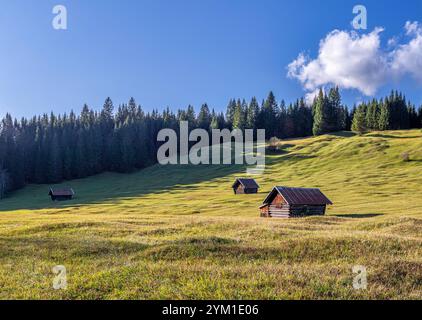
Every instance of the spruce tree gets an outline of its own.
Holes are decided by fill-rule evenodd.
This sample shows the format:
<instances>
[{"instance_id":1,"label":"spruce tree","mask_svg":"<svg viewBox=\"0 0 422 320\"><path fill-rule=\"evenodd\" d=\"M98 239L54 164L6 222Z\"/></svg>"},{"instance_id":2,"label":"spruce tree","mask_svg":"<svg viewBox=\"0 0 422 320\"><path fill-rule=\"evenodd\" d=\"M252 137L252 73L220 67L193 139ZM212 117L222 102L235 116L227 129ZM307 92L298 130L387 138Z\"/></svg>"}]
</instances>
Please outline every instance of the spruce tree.
<instances>
[{"instance_id":1,"label":"spruce tree","mask_svg":"<svg viewBox=\"0 0 422 320\"><path fill-rule=\"evenodd\" d=\"M196 127L197 126L196 121L196 117L194 107L191 105L189 105L186 112L186 117L185 121L188 121L190 130Z\"/></svg>"},{"instance_id":2,"label":"spruce tree","mask_svg":"<svg viewBox=\"0 0 422 320\"><path fill-rule=\"evenodd\" d=\"M276 116L276 125L277 131L276 133L277 137L281 138L285 138L288 136L286 128L287 124L287 111L286 104L284 100L281 100L279 108L278 113ZM311 116L312 118L312 113Z\"/></svg>"},{"instance_id":3,"label":"spruce tree","mask_svg":"<svg viewBox=\"0 0 422 320\"><path fill-rule=\"evenodd\" d=\"M329 132L329 117L327 107L327 99L325 95L324 94L322 89L320 89L317 97L315 100L313 108L314 117L313 128L313 134L316 136L324 134L328 132Z\"/></svg>"},{"instance_id":4,"label":"spruce tree","mask_svg":"<svg viewBox=\"0 0 422 320\"><path fill-rule=\"evenodd\" d=\"M276 135L277 117L278 109L278 105L276 101L276 99L272 91L268 94L268 96L263 105L261 109L261 113L263 124L263 128L265 128L266 132L266 138L269 139L275 136Z\"/></svg>"},{"instance_id":5,"label":"spruce tree","mask_svg":"<svg viewBox=\"0 0 422 320\"><path fill-rule=\"evenodd\" d=\"M9 176L6 170L1 167L0 168L0 199L3 199L8 191Z\"/></svg>"},{"instance_id":6,"label":"spruce tree","mask_svg":"<svg viewBox=\"0 0 422 320\"><path fill-rule=\"evenodd\" d=\"M216 129L220 129L217 116L215 113L212 117L212 120L210 126L210 130Z\"/></svg>"},{"instance_id":7,"label":"spruce tree","mask_svg":"<svg viewBox=\"0 0 422 320\"><path fill-rule=\"evenodd\" d=\"M391 120L390 103L388 99L387 99L380 104L380 109L378 125L379 130L383 131L386 130L390 130L391 128L391 124L390 122Z\"/></svg>"},{"instance_id":8,"label":"spruce tree","mask_svg":"<svg viewBox=\"0 0 422 320\"><path fill-rule=\"evenodd\" d=\"M362 103L356 110L354 114L354 116L352 124L352 131L357 132L361 134L366 132L367 131L366 118L366 105Z\"/></svg>"},{"instance_id":9,"label":"spruce tree","mask_svg":"<svg viewBox=\"0 0 422 320\"><path fill-rule=\"evenodd\" d=\"M208 106L206 103L201 106L200 111L198 115L197 124L198 127L207 130L209 130L210 126L212 120L210 111Z\"/></svg>"},{"instance_id":10,"label":"spruce tree","mask_svg":"<svg viewBox=\"0 0 422 320\"><path fill-rule=\"evenodd\" d=\"M244 129L246 125L245 118L245 114L246 110L244 109L245 105L245 103L242 103L239 99L236 104L235 111L233 117L233 129L238 129L242 130Z\"/></svg>"},{"instance_id":11,"label":"spruce tree","mask_svg":"<svg viewBox=\"0 0 422 320\"><path fill-rule=\"evenodd\" d=\"M311 108L307 107L303 98L301 98L297 103L298 107L297 108L297 116L294 125L296 129L295 133L300 137L302 137L309 136L313 134L313 121L312 112Z\"/></svg>"},{"instance_id":12,"label":"spruce tree","mask_svg":"<svg viewBox=\"0 0 422 320\"><path fill-rule=\"evenodd\" d=\"M379 128L379 124L380 110L379 105L376 99L373 99L371 103L370 102L367 108L366 121L366 122L368 129L374 130L378 130Z\"/></svg>"},{"instance_id":13,"label":"spruce tree","mask_svg":"<svg viewBox=\"0 0 422 320\"><path fill-rule=\"evenodd\" d=\"M228 104L226 114L227 124L230 130L233 126L234 116L236 108L236 101L235 99L231 99Z\"/></svg>"},{"instance_id":14,"label":"spruce tree","mask_svg":"<svg viewBox=\"0 0 422 320\"><path fill-rule=\"evenodd\" d=\"M328 96L328 100L326 106L327 132L331 132L343 130L341 122L342 122L342 109L340 92L338 87L330 89Z\"/></svg>"},{"instance_id":15,"label":"spruce tree","mask_svg":"<svg viewBox=\"0 0 422 320\"><path fill-rule=\"evenodd\" d=\"M259 110L259 105L256 98L254 97L253 97L247 108L246 121L246 128L251 129L256 129L257 121Z\"/></svg>"}]
</instances>

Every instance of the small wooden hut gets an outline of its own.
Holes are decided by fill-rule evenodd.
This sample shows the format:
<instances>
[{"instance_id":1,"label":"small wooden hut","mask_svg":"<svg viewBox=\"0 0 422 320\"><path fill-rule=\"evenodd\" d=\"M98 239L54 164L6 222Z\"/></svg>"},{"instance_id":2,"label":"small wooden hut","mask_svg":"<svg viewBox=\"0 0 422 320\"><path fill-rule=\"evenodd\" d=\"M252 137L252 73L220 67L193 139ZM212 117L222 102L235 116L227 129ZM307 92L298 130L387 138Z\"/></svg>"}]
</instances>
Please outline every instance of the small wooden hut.
<instances>
[{"instance_id":1,"label":"small wooden hut","mask_svg":"<svg viewBox=\"0 0 422 320\"><path fill-rule=\"evenodd\" d=\"M49 195L51 197L52 201L61 201L72 200L72 199L75 194L75 193L72 188L66 188L56 189L50 188Z\"/></svg>"},{"instance_id":2,"label":"small wooden hut","mask_svg":"<svg viewBox=\"0 0 422 320\"><path fill-rule=\"evenodd\" d=\"M259 186L255 180L251 179L237 178L232 187L234 191L235 194L255 194L258 192Z\"/></svg>"},{"instance_id":3,"label":"small wooden hut","mask_svg":"<svg viewBox=\"0 0 422 320\"><path fill-rule=\"evenodd\" d=\"M313 188L300 188L278 187L274 187L264 201L262 206L260 207L261 217L284 217L282 218L299 217L317 215L324 215L326 211L326 207L333 204L319 189Z\"/></svg>"}]
</instances>

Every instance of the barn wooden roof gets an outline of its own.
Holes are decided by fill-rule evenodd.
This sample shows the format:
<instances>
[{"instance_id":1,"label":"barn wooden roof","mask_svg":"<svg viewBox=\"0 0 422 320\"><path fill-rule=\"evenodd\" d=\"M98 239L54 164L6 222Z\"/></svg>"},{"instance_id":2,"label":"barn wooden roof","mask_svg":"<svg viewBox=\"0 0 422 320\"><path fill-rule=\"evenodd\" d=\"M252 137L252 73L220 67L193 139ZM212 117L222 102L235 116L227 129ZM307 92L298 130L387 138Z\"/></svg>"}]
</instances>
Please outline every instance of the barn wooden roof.
<instances>
[{"instance_id":1,"label":"barn wooden roof","mask_svg":"<svg viewBox=\"0 0 422 320\"><path fill-rule=\"evenodd\" d=\"M333 203L322 193L320 189L314 188L298 188L282 187L278 186L273 189L264 201L264 205L270 203L274 197L277 193L281 195L289 205L332 205Z\"/></svg>"},{"instance_id":2,"label":"barn wooden roof","mask_svg":"<svg viewBox=\"0 0 422 320\"><path fill-rule=\"evenodd\" d=\"M49 195L58 196L73 196L74 194L74 192L72 188L66 188L56 189L50 188L50 190Z\"/></svg>"},{"instance_id":3,"label":"barn wooden roof","mask_svg":"<svg viewBox=\"0 0 422 320\"><path fill-rule=\"evenodd\" d=\"M235 188L236 188L238 184L241 184L244 188L249 189L259 189L259 186L255 180L253 179L238 178L235 182L232 187Z\"/></svg>"}]
</instances>

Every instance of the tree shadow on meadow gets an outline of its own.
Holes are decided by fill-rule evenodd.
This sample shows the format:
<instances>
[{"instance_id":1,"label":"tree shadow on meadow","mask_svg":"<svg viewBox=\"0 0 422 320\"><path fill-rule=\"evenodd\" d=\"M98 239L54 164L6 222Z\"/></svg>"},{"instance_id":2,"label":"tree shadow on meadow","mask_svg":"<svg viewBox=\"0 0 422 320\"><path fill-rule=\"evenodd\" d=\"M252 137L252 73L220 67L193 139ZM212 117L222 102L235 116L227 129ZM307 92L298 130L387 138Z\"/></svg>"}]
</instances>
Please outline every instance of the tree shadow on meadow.
<instances>
[{"instance_id":1,"label":"tree shadow on meadow","mask_svg":"<svg viewBox=\"0 0 422 320\"><path fill-rule=\"evenodd\" d=\"M361 214L357 213L355 214L340 214L330 215L330 216L342 218L343 218L362 219L383 216L383 214L379 213L363 213Z\"/></svg>"},{"instance_id":2,"label":"tree shadow on meadow","mask_svg":"<svg viewBox=\"0 0 422 320\"><path fill-rule=\"evenodd\" d=\"M240 177L247 177L247 165L182 165L156 165L130 174L106 173L82 179L64 182L53 186L57 188L64 187L71 187L76 192L73 200L61 202L53 202L48 195L49 189L52 185L29 185L23 189L12 193L7 198L0 201L0 212L22 210L59 209L65 212L66 208L81 208L85 205L100 204L108 205L116 202L143 196L157 194L162 195L162 203L166 204L166 194L170 192L187 191L193 191L202 187L195 185L204 182L225 184L228 195L233 193L231 187L234 180L233 176ZM269 168L275 164L283 161L298 162L314 157L296 154L286 148L281 155L266 155L265 168ZM259 182L266 181L265 170L263 175L251 176ZM204 186L205 189L211 186Z\"/></svg>"},{"instance_id":3,"label":"tree shadow on meadow","mask_svg":"<svg viewBox=\"0 0 422 320\"><path fill-rule=\"evenodd\" d=\"M418 135L404 136L397 134L399 135L386 134L376 133L372 133L366 136L371 137L372 137L388 139L412 139L421 138L422 136L422 135Z\"/></svg>"},{"instance_id":4,"label":"tree shadow on meadow","mask_svg":"<svg viewBox=\"0 0 422 320\"><path fill-rule=\"evenodd\" d=\"M357 135L357 133L350 131L342 131L338 132L330 133L327 135L331 136L340 137L349 138L353 137Z\"/></svg>"}]
</instances>

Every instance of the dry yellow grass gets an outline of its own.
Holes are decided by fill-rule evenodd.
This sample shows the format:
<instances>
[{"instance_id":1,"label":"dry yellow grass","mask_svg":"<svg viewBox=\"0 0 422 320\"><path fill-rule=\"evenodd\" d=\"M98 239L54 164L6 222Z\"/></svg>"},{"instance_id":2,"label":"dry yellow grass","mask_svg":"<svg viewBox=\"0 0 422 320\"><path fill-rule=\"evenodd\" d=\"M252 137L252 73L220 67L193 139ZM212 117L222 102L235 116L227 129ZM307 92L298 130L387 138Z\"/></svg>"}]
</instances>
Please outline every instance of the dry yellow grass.
<instances>
[{"instance_id":1,"label":"dry yellow grass","mask_svg":"<svg viewBox=\"0 0 422 320\"><path fill-rule=\"evenodd\" d=\"M333 298L354 299L422 299L422 133L418 131L398 131L355 136L341 134L282 142L282 154L268 155L265 175L256 178L262 188L260 195L234 196L230 187L236 176L243 176L244 167L184 166L153 167L130 175L106 174L69 183L77 192L77 198L70 203L52 204L47 197L48 186L29 186L0 203L0 298L41 299L329 299ZM330 208L327 216L289 220L261 219L257 208L273 185L304 187L320 187L335 204ZM54 290L52 286L54 275L51 269L56 265L65 265L68 272L68 290ZM354 265L365 265L368 272L368 289L357 291L352 286ZM409 152L410 161L403 161L400 155Z\"/></svg>"}]
</instances>

